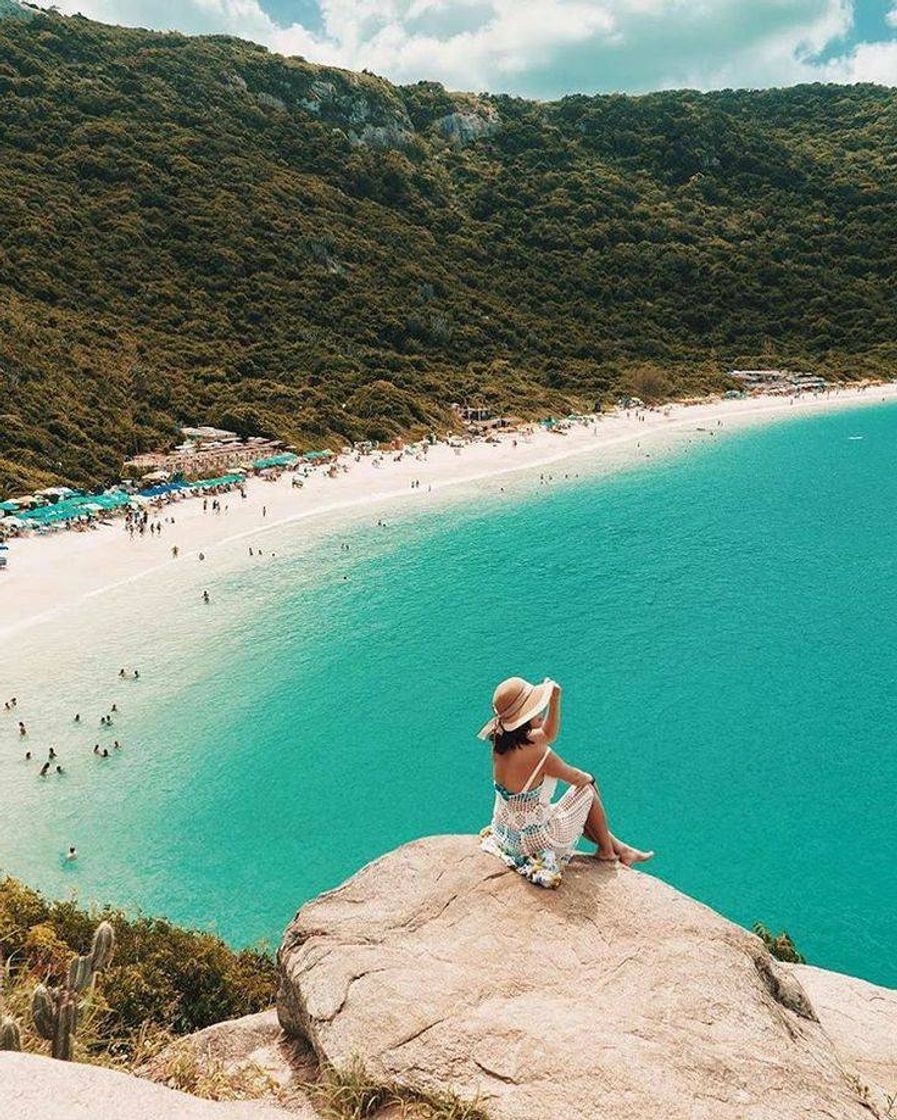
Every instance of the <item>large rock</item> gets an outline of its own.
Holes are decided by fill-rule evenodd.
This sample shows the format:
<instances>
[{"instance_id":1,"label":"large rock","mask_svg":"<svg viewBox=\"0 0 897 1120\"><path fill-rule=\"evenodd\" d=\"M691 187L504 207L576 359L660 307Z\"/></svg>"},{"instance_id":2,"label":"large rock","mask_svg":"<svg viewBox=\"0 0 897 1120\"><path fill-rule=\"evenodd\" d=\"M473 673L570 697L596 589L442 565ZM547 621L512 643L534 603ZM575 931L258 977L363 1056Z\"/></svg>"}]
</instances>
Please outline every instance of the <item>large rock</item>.
<instances>
[{"instance_id":1,"label":"large rock","mask_svg":"<svg viewBox=\"0 0 897 1120\"><path fill-rule=\"evenodd\" d=\"M809 996L822 1024L843 1064L858 1080L860 1093L867 1097L885 1114L897 1115L897 992L853 977L804 965L792 965L791 969Z\"/></svg>"},{"instance_id":2,"label":"large rock","mask_svg":"<svg viewBox=\"0 0 897 1120\"><path fill-rule=\"evenodd\" d=\"M649 875L584 859L574 861L557 893L536 889L481 850L473 836L447 836L416 841L370 864L341 887L303 906L286 932L279 954L278 1014L286 1032L309 1039L320 1059L341 1067L358 1055L372 1074L420 1091L452 1089L464 1098L477 1099L494 1120L647 1120L658 1116L668 1120L809 1120L816 1117L868 1120L870 1114L794 974L776 964L757 938Z\"/></svg>"},{"instance_id":3,"label":"large rock","mask_svg":"<svg viewBox=\"0 0 897 1120\"><path fill-rule=\"evenodd\" d=\"M296 1114L263 1103L249 1102L216 1102L199 1099L124 1073L90 1065L65 1062L30 1054L0 1052L0 1116L5 1120L296 1120Z\"/></svg>"}]
</instances>

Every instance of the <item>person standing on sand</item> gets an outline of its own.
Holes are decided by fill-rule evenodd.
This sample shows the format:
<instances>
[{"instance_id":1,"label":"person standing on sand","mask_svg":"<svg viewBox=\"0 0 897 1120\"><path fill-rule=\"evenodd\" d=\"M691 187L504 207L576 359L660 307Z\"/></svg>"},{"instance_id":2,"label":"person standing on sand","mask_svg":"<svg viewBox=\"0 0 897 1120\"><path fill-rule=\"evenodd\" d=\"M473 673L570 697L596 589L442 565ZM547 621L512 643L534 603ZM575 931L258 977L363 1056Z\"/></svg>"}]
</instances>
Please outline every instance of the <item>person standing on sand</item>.
<instances>
[{"instance_id":1,"label":"person standing on sand","mask_svg":"<svg viewBox=\"0 0 897 1120\"><path fill-rule=\"evenodd\" d=\"M642 851L618 840L609 830L607 819L593 776L564 762L551 748L560 730L561 686L548 679L536 686L517 676L500 683L492 697L493 718L479 731L479 738L491 741L495 798L492 824L482 832L482 846L536 885L552 888L559 886L563 871L582 835L597 846L596 859L630 865L650 859L654 851ZM550 801L558 779L570 786L557 802Z\"/></svg>"}]
</instances>

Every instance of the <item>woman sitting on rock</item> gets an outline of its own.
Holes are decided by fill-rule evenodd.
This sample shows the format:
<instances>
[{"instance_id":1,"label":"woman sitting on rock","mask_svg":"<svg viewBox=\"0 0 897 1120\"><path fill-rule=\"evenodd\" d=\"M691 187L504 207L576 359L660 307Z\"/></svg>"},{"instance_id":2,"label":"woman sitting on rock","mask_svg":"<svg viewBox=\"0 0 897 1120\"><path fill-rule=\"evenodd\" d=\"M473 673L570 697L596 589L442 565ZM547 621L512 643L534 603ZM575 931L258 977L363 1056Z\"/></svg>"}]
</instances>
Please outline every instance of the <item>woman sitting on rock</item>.
<instances>
[{"instance_id":1,"label":"woman sitting on rock","mask_svg":"<svg viewBox=\"0 0 897 1120\"><path fill-rule=\"evenodd\" d=\"M609 831L607 819L593 776L566 764L550 747L559 733L561 687L549 679L535 686L517 676L502 682L493 693L493 718L479 731L479 738L492 741L494 782L496 794L492 824L483 833L483 846L537 886L558 887L563 870L582 835L597 846L596 858L612 863L618 860L627 866L650 859L654 852L639 850L621 842ZM551 798L558 779L571 786L554 804ZM547 719L540 715L548 707Z\"/></svg>"}]
</instances>

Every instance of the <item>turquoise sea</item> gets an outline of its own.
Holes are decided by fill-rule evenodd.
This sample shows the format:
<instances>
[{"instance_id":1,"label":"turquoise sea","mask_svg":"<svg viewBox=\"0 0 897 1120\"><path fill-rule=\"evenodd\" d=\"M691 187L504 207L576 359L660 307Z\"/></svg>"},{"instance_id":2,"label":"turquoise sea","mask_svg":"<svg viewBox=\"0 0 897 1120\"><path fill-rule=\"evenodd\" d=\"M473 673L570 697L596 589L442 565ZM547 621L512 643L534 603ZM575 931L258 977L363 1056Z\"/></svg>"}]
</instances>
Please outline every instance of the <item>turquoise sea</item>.
<instances>
[{"instance_id":1,"label":"turquoise sea","mask_svg":"<svg viewBox=\"0 0 897 1120\"><path fill-rule=\"evenodd\" d=\"M6 648L0 679L4 694L15 691L34 746L55 742L68 773L41 783L23 759L14 719L0 712L0 866L49 892L116 902L216 930L235 945L267 939L273 946L297 906L391 847L427 833L479 830L492 808L488 754L474 734L487 715L492 687L504 675L553 676L565 686L561 754L597 774L616 832L659 853L649 871L741 923L786 927L811 962L897 987L897 892L893 867L897 784L897 408L888 405L783 422L717 439L699 432L687 450L611 476L573 477L583 459L554 468L550 483L531 475L473 489L467 500L354 514L317 532L295 524L266 534L277 558L236 559L212 588L212 604L156 578L100 596L78 615L21 634ZM114 700L121 710L113 731L99 735L98 719ZM93 758L94 741L126 745L106 763ZM78 864L64 868L60 855L70 841L80 848ZM118 667L140 665L141 681L118 681Z\"/></svg>"}]
</instances>

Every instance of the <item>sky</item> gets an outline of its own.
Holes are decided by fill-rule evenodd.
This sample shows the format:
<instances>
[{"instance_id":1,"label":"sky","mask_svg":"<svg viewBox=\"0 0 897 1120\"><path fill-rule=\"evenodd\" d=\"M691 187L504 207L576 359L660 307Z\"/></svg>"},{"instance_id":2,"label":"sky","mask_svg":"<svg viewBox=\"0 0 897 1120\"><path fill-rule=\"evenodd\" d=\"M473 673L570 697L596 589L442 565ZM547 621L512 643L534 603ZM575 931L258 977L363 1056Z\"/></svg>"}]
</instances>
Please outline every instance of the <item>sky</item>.
<instances>
[{"instance_id":1,"label":"sky","mask_svg":"<svg viewBox=\"0 0 897 1120\"><path fill-rule=\"evenodd\" d=\"M897 0L55 0L55 8L110 23L196 33L227 33L258 42L277 52L356 70L366 68L399 83L436 79L452 90L502 92L537 98L554 98L569 93L634 92L683 87L702 89L784 86L809 81L897 83Z\"/></svg>"}]
</instances>

